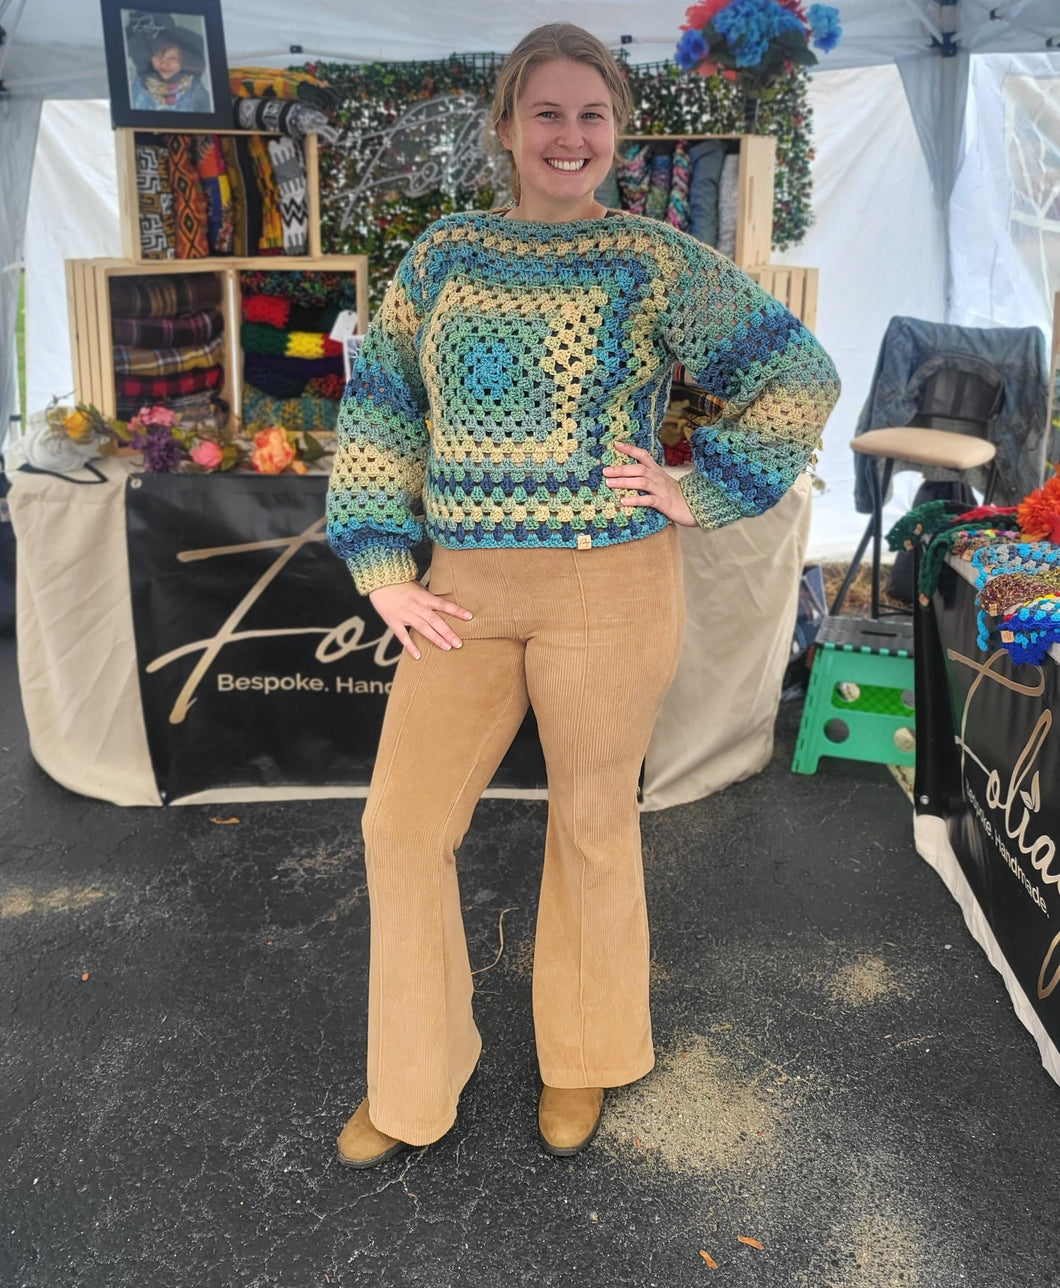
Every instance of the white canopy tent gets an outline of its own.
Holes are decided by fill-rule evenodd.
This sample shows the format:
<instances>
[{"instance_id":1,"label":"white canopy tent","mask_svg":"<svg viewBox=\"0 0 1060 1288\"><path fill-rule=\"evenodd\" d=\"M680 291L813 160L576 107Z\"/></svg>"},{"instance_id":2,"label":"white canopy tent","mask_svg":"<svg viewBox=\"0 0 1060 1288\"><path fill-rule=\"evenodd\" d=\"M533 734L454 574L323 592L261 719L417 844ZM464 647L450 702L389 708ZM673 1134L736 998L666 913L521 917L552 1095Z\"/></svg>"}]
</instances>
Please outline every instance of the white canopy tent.
<instances>
[{"instance_id":1,"label":"white canopy tent","mask_svg":"<svg viewBox=\"0 0 1060 1288\"><path fill-rule=\"evenodd\" d=\"M849 440L888 318L900 313L972 325L1051 325L1051 295L1060 281L1060 12L1056 0L952 0L838 0L844 39L814 75L811 94L815 131L814 224L803 244L776 258L822 268L817 332L839 365L845 392L829 427L819 470L829 489L816 503L811 553L818 557L847 552L864 522L853 510ZM13 335L18 266L26 260L30 412L71 387L62 266L63 257L119 253L116 189L104 98L107 90L99 10L92 0L0 0L0 24L7 29L0 69L0 345L0 426L6 425L15 394ZM632 62L653 61L670 56L684 15L685 0L556 0L486 7L464 0L409 0L387 7L348 4L348 0L224 0L224 25L229 62L287 65L303 57L365 61L439 58L453 52L504 51L539 22L563 19L583 25L617 48L624 36Z\"/></svg>"}]
</instances>

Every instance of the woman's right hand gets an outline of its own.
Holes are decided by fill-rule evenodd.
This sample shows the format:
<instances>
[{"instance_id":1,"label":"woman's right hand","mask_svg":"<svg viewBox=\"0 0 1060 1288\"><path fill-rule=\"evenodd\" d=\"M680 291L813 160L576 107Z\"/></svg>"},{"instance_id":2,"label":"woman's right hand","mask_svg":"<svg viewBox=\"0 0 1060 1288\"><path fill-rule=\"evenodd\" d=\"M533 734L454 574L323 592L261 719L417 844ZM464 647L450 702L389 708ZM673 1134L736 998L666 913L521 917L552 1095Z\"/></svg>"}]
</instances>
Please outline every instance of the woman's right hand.
<instances>
[{"instance_id":1,"label":"woman's right hand","mask_svg":"<svg viewBox=\"0 0 1060 1288\"><path fill-rule=\"evenodd\" d=\"M421 656L409 634L408 628L413 627L427 640L445 651L461 647L462 642L443 618L442 614L464 620L471 620L472 612L433 594L416 580L378 587L368 595L371 603L406 651L419 661Z\"/></svg>"}]
</instances>

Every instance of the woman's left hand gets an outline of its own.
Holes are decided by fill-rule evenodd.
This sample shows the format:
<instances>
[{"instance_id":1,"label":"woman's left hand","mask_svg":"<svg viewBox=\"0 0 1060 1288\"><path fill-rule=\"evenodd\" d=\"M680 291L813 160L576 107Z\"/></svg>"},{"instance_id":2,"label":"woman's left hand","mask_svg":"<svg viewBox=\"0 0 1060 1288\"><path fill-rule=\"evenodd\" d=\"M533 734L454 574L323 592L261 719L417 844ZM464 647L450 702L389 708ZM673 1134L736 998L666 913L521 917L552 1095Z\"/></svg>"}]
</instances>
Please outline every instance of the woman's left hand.
<instances>
[{"instance_id":1,"label":"woman's left hand","mask_svg":"<svg viewBox=\"0 0 1060 1288\"><path fill-rule=\"evenodd\" d=\"M633 458L634 464L607 466L603 470L607 483L613 488L636 490L644 495L621 497L620 504L624 506L651 506L680 526L695 527L697 523L678 484L645 450L625 443L614 442L615 450Z\"/></svg>"}]
</instances>

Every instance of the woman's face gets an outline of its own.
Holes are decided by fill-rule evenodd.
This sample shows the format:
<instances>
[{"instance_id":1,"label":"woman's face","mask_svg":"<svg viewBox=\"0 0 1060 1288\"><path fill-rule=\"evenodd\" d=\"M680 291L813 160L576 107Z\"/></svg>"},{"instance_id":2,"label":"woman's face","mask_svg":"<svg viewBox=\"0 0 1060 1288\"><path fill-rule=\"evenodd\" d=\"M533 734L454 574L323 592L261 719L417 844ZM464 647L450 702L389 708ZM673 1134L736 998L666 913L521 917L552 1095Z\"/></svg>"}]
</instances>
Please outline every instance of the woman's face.
<instances>
[{"instance_id":1,"label":"woman's face","mask_svg":"<svg viewBox=\"0 0 1060 1288\"><path fill-rule=\"evenodd\" d=\"M181 50L177 45L171 45L159 49L152 55L151 62L154 69L163 80L168 80L180 73L182 69Z\"/></svg>"},{"instance_id":2,"label":"woman's face","mask_svg":"<svg viewBox=\"0 0 1060 1288\"><path fill-rule=\"evenodd\" d=\"M595 206L593 195L613 164L615 145L614 107L605 80L595 68L574 60L560 59L537 65L527 77L512 120L498 124L502 144L509 149L520 179L520 209L528 211L526 218L578 217Z\"/></svg>"}]
</instances>

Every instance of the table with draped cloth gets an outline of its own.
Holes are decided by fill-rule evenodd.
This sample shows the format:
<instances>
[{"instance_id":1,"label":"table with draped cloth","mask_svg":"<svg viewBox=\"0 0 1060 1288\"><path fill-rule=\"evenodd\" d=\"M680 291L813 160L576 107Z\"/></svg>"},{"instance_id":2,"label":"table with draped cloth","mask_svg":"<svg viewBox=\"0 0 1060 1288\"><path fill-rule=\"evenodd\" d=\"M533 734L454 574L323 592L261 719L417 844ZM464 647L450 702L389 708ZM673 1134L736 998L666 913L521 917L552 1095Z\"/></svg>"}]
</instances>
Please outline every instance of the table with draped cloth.
<instances>
[{"instance_id":1,"label":"table with draped cloth","mask_svg":"<svg viewBox=\"0 0 1060 1288\"><path fill-rule=\"evenodd\" d=\"M396 650L378 642L386 629L326 546L321 525L327 476L137 475L126 460L102 462L103 480L15 471L9 503L18 544L18 639L20 686L33 754L46 773L71 790L126 806L365 795ZM774 723L790 649L811 512L810 480L805 474L773 511L714 532L681 528L688 627L678 673L659 717L643 770L643 808L651 811L702 797L762 770L772 753ZM544 796L543 769L532 726L521 734L491 789L493 795Z\"/></svg>"}]
</instances>

